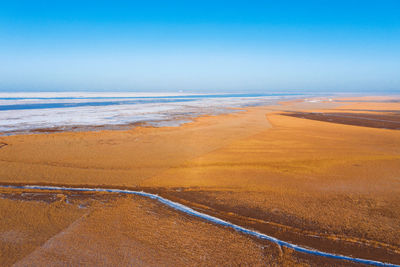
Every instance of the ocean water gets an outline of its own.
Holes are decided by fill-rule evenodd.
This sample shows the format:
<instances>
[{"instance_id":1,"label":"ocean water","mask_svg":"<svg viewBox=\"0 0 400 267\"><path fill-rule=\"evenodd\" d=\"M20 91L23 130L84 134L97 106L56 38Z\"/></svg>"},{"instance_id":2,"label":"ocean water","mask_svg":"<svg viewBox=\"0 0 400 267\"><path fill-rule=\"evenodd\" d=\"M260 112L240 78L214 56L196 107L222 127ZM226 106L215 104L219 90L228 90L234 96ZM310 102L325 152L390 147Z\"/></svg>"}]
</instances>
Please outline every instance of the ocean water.
<instances>
[{"instance_id":1,"label":"ocean water","mask_svg":"<svg viewBox=\"0 0 400 267\"><path fill-rule=\"evenodd\" d=\"M0 93L0 134L14 134L32 132L44 132L71 130L111 129L125 127L132 127L138 123L155 127L178 126L184 123L190 122L193 117L204 115L212 115L237 111L237 108L260 105L269 105L281 100L300 96L293 94L280 95L276 94L167 94L145 93Z\"/></svg>"}]
</instances>

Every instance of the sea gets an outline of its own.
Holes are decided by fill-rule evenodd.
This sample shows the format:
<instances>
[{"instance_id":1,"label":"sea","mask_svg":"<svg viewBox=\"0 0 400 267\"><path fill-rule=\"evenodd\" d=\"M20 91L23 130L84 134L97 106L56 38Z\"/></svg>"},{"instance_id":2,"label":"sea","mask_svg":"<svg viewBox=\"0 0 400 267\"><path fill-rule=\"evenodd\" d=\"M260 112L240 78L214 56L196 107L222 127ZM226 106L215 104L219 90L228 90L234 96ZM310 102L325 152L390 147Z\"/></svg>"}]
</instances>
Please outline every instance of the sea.
<instances>
[{"instance_id":1,"label":"sea","mask_svg":"<svg viewBox=\"0 0 400 267\"><path fill-rule=\"evenodd\" d=\"M167 126L172 127L190 122L196 117L204 115L215 115L239 111L244 108L251 106L270 105L283 100L287 100L302 96L298 94L194 94L172 93L151 93L103 92L99 93L93 92L66 92L8 93L0 92L0 135L53 132L131 128L139 125L142 126L163 127Z\"/></svg>"}]
</instances>

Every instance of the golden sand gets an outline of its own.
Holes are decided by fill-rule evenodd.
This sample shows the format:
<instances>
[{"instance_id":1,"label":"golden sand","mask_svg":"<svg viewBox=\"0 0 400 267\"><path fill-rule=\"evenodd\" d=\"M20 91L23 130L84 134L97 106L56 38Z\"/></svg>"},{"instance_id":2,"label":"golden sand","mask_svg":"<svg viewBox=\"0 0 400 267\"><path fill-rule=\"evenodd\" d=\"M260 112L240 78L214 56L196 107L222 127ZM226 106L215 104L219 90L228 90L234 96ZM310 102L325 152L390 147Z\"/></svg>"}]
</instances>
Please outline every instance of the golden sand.
<instances>
[{"instance_id":1,"label":"golden sand","mask_svg":"<svg viewBox=\"0 0 400 267\"><path fill-rule=\"evenodd\" d=\"M341 124L284 116L281 111L296 110L334 111L343 109L350 110L400 110L400 103L393 102L387 103L380 99L369 98L364 100L381 102L348 102L326 103L287 102L280 106L249 108L245 111L226 115L202 117L180 127L160 128L135 128L131 130L63 133L0 137L0 142L7 144L0 149L0 183L45 183L71 185L108 186L121 186L162 190L166 195L196 206L201 204L215 211L274 224L290 230L286 233L275 232L283 238L296 238L296 242L319 248L317 242L290 236L290 232L319 236L328 240L342 239L344 246L328 244L323 249L343 254L347 253L400 263L400 131ZM383 250L375 255L373 250L363 256L363 249L355 248L359 242ZM94 213L95 218L105 216L100 209ZM58 242L53 248L59 251L62 247ZM189 249L182 246L175 253ZM122 200L115 208L126 205ZM84 231L92 231L89 223ZM96 232L90 236L96 239Z\"/></svg>"}]
</instances>

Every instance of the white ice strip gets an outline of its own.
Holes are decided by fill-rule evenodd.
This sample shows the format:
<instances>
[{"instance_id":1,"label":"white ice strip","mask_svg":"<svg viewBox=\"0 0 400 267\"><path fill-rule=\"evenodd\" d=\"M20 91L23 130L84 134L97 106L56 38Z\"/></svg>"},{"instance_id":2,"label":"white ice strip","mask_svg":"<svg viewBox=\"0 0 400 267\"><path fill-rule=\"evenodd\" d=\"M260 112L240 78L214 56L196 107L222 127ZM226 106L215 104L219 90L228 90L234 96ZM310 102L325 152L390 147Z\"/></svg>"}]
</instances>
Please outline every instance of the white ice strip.
<instances>
[{"instance_id":1,"label":"white ice strip","mask_svg":"<svg viewBox=\"0 0 400 267\"><path fill-rule=\"evenodd\" d=\"M155 97L176 96L180 96L195 95L191 93L175 92L145 93L147 92L0 92L0 98L61 98L59 97L66 98L85 98L104 97L108 98L113 97ZM197 95L207 95L205 94L194 94Z\"/></svg>"},{"instance_id":2,"label":"white ice strip","mask_svg":"<svg viewBox=\"0 0 400 267\"><path fill-rule=\"evenodd\" d=\"M365 259L358 258L320 251L315 249L304 247L290 243L256 231L251 230L229 222L207 214L199 212L179 203L171 201L155 194L148 193L141 191L115 189L93 188L74 188L51 186L27 185L23 186L5 185L0 185L2 188L25 189L48 190L73 191L90 192L101 192L116 193L137 195L156 200L174 209L189 215L200 218L205 220L222 226L231 228L239 232L253 236L257 238L267 240L281 246L289 248L299 252L317 256L325 257L340 260L344 260L352 262L366 264L366 265L400 267L400 265Z\"/></svg>"},{"instance_id":3,"label":"white ice strip","mask_svg":"<svg viewBox=\"0 0 400 267\"><path fill-rule=\"evenodd\" d=\"M32 98L10 99L0 99L0 106L21 105L47 104L53 104L57 103L62 104L74 104L91 102L92 103L115 102L131 101L150 100L158 98L88 98L50 98L42 99ZM170 100L176 99L180 99L179 97L175 97ZM163 99L169 100L169 98L165 98Z\"/></svg>"}]
</instances>

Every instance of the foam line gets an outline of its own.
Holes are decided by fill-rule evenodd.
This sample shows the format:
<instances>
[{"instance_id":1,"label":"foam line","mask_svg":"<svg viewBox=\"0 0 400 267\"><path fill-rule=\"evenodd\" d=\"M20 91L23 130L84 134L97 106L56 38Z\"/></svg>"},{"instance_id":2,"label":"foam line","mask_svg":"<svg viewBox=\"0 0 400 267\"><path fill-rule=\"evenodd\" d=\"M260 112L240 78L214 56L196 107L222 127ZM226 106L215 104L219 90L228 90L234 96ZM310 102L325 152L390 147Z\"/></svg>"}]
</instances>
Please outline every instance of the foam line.
<instances>
[{"instance_id":1,"label":"foam line","mask_svg":"<svg viewBox=\"0 0 400 267\"><path fill-rule=\"evenodd\" d=\"M197 217L219 225L231 228L239 232L272 242L281 246L289 248L294 250L300 252L312 255L341 260L343 260L375 266L395 266L400 267L400 265L365 259L358 258L319 251L315 249L307 248L290 243L256 231L251 230L218 218L199 212L179 203L171 201L155 194L147 193L142 191L138 191L115 189L93 188L74 188L51 186L28 185L24 186L8 185L0 185L1 188L24 189L49 190L66 191L96 192L100 192L117 193L137 195L156 200L174 209L189 215Z\"/></svg>"}]
</instances>

